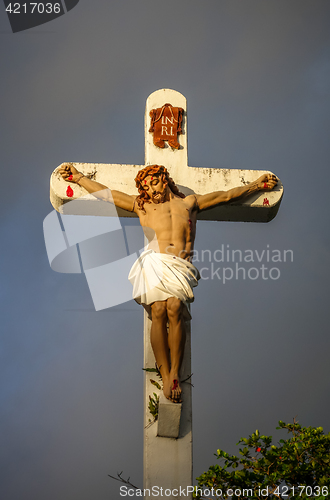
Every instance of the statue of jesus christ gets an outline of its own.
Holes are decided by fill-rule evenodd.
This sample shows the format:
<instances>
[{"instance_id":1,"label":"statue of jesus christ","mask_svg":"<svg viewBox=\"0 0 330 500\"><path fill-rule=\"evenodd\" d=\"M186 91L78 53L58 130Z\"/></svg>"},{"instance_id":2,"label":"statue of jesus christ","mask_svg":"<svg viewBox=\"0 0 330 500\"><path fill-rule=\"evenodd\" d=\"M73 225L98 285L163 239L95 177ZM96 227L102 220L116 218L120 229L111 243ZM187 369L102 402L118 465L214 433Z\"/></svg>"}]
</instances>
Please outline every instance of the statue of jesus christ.
<instances>
[{"instance_id":1,"label":"statue of jesus christ","mask_svg":"<svg viewBox=\"0 0 330 500\"><path fill-rule=\"evenodd\" d=\"M196 233L196 222L198 212L245 197L262 190L271 191L279 181L274 174L265 174L247 185L224 191L217 191L202 195L193 194L186 196L180 192L164 166L154 165L148 166L139 171L135 180L139 195L129 195L117 190L111 190L107 187L86 177L70 164L63 164L59 171L66 181L77 183L98 198L112 202L118 207L137 214L141 225L149 241L148 249L140 257L131 270L129 277L135 289L134 298L146 308L152 318L151 342L157 365L160 371L163 383L164 396L176 403L181 402L180 369L182 363L185 343L185 320L191 318L187 306L194 298L192 288L197 285L199 273L190 261L193 255L193 250ZM157 284L146 292L147 287L140 283L146 280ZM144 290L139 296L135 290Z\"/></svg>"}]
</instances>

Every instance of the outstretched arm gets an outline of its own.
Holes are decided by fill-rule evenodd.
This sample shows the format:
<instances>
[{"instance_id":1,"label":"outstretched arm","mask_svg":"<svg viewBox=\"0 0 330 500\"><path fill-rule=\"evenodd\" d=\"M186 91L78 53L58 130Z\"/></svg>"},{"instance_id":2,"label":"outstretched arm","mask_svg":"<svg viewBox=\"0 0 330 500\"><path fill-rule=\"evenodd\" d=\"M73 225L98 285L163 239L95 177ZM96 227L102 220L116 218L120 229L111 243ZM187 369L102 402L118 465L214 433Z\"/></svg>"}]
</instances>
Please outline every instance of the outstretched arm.
<instances>
[{"instance_id":1,"label":"outstretched arm","mask_svg":"<svg viewBox=\"0 0 330 500\"><path fill-rule=\"evenodd\" d=\"M208 209L220 204L229 202L239 198L246 197L258 191L264 190L269 191L273 189L278 182L278 178L273 174L264 174L256 180L246 185L241 187L233 188L227 191L218 191L210 193L204 195L200 195L196 196L197 201L199 210L200 211Z\"/></svg>"},{"instance_id":2,"label":"outstretched arm","mask_svg":"<svg viewBox=\"0 0 330 500\"><path fill-rule=\"evenodd\" d=\"M136 196L132 196L117 190L111 190L106 186L90 179L86 177L76 169L73 165L68 163L63 165L59 170L64 180L78 184L96 197L105 201L112 202L118 207L126 210L132 212L134 211L134 203Z\"/></svg>"}]
</instances>

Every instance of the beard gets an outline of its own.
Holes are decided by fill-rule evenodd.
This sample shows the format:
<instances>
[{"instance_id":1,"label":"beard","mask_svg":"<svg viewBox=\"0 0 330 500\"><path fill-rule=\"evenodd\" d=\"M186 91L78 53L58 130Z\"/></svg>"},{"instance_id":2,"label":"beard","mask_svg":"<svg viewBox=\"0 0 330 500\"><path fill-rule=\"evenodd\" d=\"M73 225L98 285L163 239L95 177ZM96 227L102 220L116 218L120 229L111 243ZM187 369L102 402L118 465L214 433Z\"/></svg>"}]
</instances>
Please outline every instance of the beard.
<instances>
[{"instance_id":1,"label":"beard","mask_svg":"<svg viewBox=\"0 0 330 500\"><path fill-rule=\"evenodd\" d=\"M154 193L154 194L151 199L152 199L152 202L156 204L163 203L166 201L166 190L162 191L164 192L158 192Z\"/></svg>"}]
</instances>

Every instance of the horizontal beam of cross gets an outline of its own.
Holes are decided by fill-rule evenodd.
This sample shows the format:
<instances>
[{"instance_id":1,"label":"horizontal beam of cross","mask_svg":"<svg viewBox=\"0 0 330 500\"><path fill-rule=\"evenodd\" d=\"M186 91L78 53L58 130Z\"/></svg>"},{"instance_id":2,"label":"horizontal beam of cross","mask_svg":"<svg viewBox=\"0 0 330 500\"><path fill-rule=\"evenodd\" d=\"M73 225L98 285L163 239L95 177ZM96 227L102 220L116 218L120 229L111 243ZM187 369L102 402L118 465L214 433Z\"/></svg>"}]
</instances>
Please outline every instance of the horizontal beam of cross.
<instances>
[{"instance_id":1,"label":"horizontal beam of cross","mask_svg":"<svg viewBox=\"0 0 330 500\"><path fill-rule=\"evenodd\" d=\"M259 192L252 195L248 198L210 209L199 214L198 219L202 220L221 221L266 222L272 220L277 214L283 194L283 187L280 181L272 192ZM268 171L253 170L225 169L187 167L183 175L174 179L180 191L187 195L192 193L201 194L219 190L226 190L249 183ZM73 197L67 195L68 182L64 181L56 168L51 177L50 190L50 198L53 206L59 213L65 213L87 215L109 215L104 210L104 204L93 196L86 193L85 189L75 184L70 185L73 191ZM123 191L131 195L138 194L134 180L137 174L146 165L106 164L72 163L76 168L87 176L107 186L111 189ZM136 217L136 215L118 208L118 215L122 217ZM171 165L165 165L171 174ZM73 204L65 205L73 200L78 200Z\"/></svg>"}]
</instances>

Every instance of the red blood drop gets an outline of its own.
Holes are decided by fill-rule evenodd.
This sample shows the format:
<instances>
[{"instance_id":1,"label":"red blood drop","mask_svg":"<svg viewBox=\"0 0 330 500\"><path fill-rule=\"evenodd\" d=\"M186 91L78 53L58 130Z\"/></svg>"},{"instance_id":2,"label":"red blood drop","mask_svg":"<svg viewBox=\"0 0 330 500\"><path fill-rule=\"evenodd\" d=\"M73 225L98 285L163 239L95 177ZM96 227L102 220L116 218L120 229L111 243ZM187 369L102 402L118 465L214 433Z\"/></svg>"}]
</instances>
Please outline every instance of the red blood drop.
<instances>
[{"instance_id":1,"label":"red blood drop","mask_svg":"<svg viewBox=\"0 0 330 500\"><path fill-rule=\"evenodd\" d=\"M66 195L69 197L73 197L73 193L74 194L72 189L69 185L66 191Z\"/></svg>"},{"instance_id":2,"label":"red blood drop","mask_svg":"<svg viewBox=\"0 0 330 500\"><path fill-rule=\"evenodd\" d=\"M172 387L173 390L177 389L178 385L178 382L175 378L173 381L173 389Z\"/></svg>"},{"instance_id":3,"label":"red blood drop","mask_svg":"<svg viewBox=\"0 0 330 500\"><path fill-rule=\"evenodd\" d=\"M267 182L264 182L264 188L267 189L268 187L268 186Z\"/></svg>"},{"instance_id":4,"label":"red blood drop","mask_svg":"<svg viewBox=\"0 0 330 500\"><path fill-rule=\"evenodd\" d=\"M70 181L73 179L73 175L71 174L68 178L69 182Z\"/></svg>"}]
</instances>

